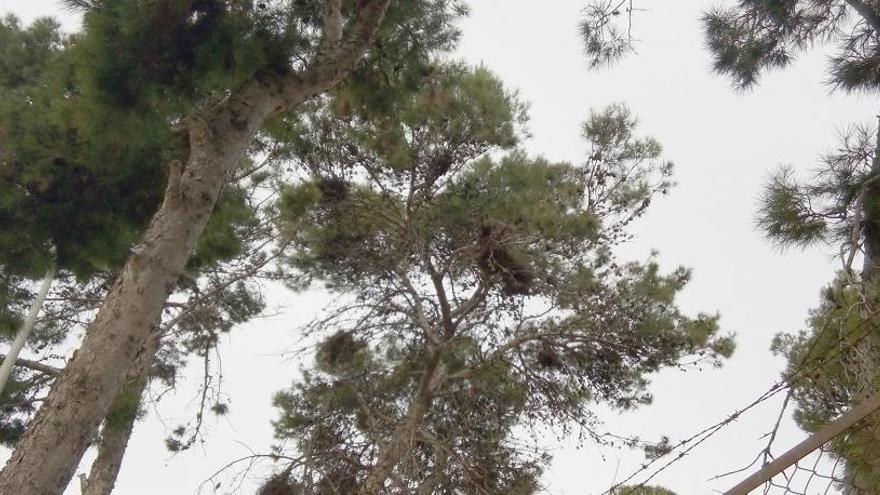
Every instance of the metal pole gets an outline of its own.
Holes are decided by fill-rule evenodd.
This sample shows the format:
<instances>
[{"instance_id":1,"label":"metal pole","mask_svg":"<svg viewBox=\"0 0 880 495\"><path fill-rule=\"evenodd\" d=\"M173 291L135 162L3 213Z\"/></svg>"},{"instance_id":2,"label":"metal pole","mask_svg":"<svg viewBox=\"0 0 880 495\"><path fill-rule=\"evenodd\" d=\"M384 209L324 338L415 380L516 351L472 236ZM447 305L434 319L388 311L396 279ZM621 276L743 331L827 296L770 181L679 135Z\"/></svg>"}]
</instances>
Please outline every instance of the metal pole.
<instances>
[{"instance_id":1,"label":"metal pole","mask_svg":"<svg viewBox=\"0 0 880 495\"><path fill-rule=\"evenodd\" d=\"M776 475L839 435L856 423L880 408L880 391L827 425L822 429L800 443L728 491L723 495L746 495L772 479Z\"/></svg>"},{"instance_id":2,"label":"metal pole","mask_svg":"<svg viewBox=\"0 0 880 495\"><path fill-rule=\"evenodd\" d=\"M37 316L42 307L55 276L55 268L53 263L48 269L43 280L38 293L30 308L25 320L15 338L8 353L0 366L0 394L2 394L20 352L26 343L29 336L34 327Z\"/></svg>"}]
</instances>

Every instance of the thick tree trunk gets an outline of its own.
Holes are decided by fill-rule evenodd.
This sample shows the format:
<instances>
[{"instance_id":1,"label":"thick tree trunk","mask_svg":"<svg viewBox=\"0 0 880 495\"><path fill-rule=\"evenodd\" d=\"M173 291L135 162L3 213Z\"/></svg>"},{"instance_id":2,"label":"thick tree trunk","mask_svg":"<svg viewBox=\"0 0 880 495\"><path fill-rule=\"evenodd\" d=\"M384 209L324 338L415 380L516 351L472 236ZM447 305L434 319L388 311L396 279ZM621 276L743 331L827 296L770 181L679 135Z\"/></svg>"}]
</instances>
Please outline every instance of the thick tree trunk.
<instances>
[{"instance_id":1,"label":"thick tree trunk","mask_svg":"<svg viewBox=\"0 0 880 495\"><path fill-rule=\"evenodd\" d=\"M82 495L109 495L113 490L129 440L138 416L144 391L149 382L149 376L160 342L157 333L155 338L150 338L141 353L138 360L129 372L124 386L111 405L110 414L104 422L98 454L91 467L90 472L82 488Z\"/></svg>"},{"instance_id":2,"label":"thick tree trunk","mask_svg":"<svg viewBox=\"0 0 880 495\"><path fill-rule=\"evenodd\" d=\"M253 137L270 115L295 106L327 90L348 74L372 42L391 0L364 0L361 4L351 30L332 29L347 36L343 39L327 38L318 58L304 70L281 76L263 76L245 84L222 102L208 109L203 116L194 114L184 119L190 134L190 154L185 170L173 166L164 202L146 230L143 241L136 247L88 330L83 343L53 386L51 392L0 474L0 494L33 495L60 494L70 481L84 453L150 335L158 331L154 323L159 317L166 299L175 285L215 205L222 188L244 156Z\"/></svg>"},{"instance_id":3,"label":"thick tree trunk","mask_svg":"<svg viewBox=\"0 0 880 495\"><path fill-rule=\"evenodd\" d=\"M191 125L192 142L190 159L185 171L172 171L164 203L153 219L141 244L137 246L87 332L84 342L55 384L45 403L28 429L0 476L0 493L44 495L59 493L63 491L121 386L132 363L136 361L149 335L158 331L154 323L161 311L210 215L226 178L243 155L257 126L270 111L264 108L250 119L236 132L217 132L197 121Z\"/></svg>"}]
</instances>

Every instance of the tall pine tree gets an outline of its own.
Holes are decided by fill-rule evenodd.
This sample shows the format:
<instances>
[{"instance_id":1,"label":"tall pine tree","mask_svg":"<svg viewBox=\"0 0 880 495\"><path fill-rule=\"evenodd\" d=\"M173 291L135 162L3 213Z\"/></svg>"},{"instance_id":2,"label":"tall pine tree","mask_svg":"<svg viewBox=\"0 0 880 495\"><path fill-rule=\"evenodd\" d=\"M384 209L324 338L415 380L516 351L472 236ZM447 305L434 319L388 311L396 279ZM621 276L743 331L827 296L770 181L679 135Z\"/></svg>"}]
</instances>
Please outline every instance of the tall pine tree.
<instances>
[{"instance_id":1,"label":"tall pine tree","mask_svg":"<svg viewBox=\"0 0 880 495\"><path fill-rule=\"evenodd\" d=\"M626 226L645 211L653 197L671 187L671 164L662 159L659 142L634 135L635 120L622 105L593 113L582 128L592 151L583 164L555 163L517 151L524 108L487 69L453 65L438 66L417 90L380 114L343 90L305 120L296 156L313 171L306 180L290 185L280 204L283 222L296 227L287 263L306 283L319 280L340 294L343 302L306 328L316 345L314 365L305 369L302 381L275 398L281 414L275 425L279 439L292 440L293 452L281 451L288 464L263 487L262 493L450 494L455 493L531 494L540 492L540 476L550 457L538 442L521 441L525 431L589 434L597 425L588 405L599 402L623 410L650 402L647 375L693 358L717 363L732 351L731 339L718 335L717 318L710 315L684 316L674 302L690 275L684 268L663 275L655 262L620 262L613 249L627 238Z\"/></svg>"},{"instance_id":2,"label":"tall pine tree","mask_svg":"<svg viewBox=\"0 0 880 495\"><path fill-rule=\"evenodd\" d=\"M880 336L877 329L876 307L880 301L880 187L877 180L880 169L880 127L853 127L836 150L826 155L813 180L799 181L791 169L781 168L767 185L758 219L769 238L784 246L803 246L822 241L838 247L843 266L839 278L830 286L820 307L813 311L806 333L778 337L775 348L789 357L790 372L818 362L826 363L816 375L795 383L796 420L806 431L814 431L854 405L880 390ZM829 84L836 89L876 93L880 88L880 6L861 0L805 1L739 2L735 7L715 9L704 16L707 45L714 58L716 72L731 77L737 86L747 88L756 84L762 71L786 67L798 53L812 48L821 41L834 46L829 62ZM874 418L858 431L836 440L833 451L845 460L852 493L880 494L880 478L877 467L880 462L880 423ZM852 265L861 258L861 268Z\"/></svg>"},{"instance_id":3,"label":"tall pine tree","mask_svg":"<svg viewBox=\"0 0 880 495\"><path fill-rule=\"evenodd\" d=\"M133 365L156 334L156 322L178 281L224 189L257 145L254 140L270 118L286 113L337 84L357 65L375 67L373 74L395 69L391 59L406 63L427 59L432 50L447 48L456 36L449 22L463 10L457 3L438 0L394 3L384 0L304 2L168 1L121 3L97 1L70 2L84 10L84 27L72 46L63 48L77 83L77 127L105 139L88 144L99 157L105 148L120 152L116 159L77 162L75 144L59 138L66 147L57 167L72 180L38 182L45 173L40 146L26 146L38 136L30 132L4 136L4 151L13 145L37 154L23 161L22 182L37 180L36 189L71 200L78 187L106 186L105 178L134 177L143 172L157 187L150 200L127 196L123 204L97 206L143 209L145 223L137 244L116 258L123 266L86 334L85 342L57 380L0 477L0 491L37 494L58 493L65 487L86 448L122 388ZM91 257L95 251L90 247L70 252L72 262ZM97 228L71 235L109 235ZM364 59L378 37L382 48ZM139 191L149 189L145 179L133 181ZM60 225L35 222L35 227L64 228ZM27 202L35 196L30 192L19 200Z\"/></svg>"},{"instance_id":4,"label":"tall pine tree","mask_svg":"<svg viewBox=\"0 0 880 495\"><path fill-rule=\"evenodd\" d=\"M5 292L17 297L4 300L3 338L18 326L22 309L30 302L29 279L50 264L59 267L58 278L29 343L37 355L50 356L90 319L147 222L149 213L159 204L165 172L155 162L180 145L140 134L141 141L82 125L92 106L83 93L83 82L73 69L77 51L69 49L75 40L61 34L56 23L42 18L24 29L13 16L0 21L4 91L0 95L0 130L5 138L3 145L0 216L0 272L7 283ZM96 463L84 493L109 493L137 412L141 393L150 378L156 376L172 383L173 371L189 353L208 355L219 333L257 313L261 307L260 296L241 274L266 256L254 248L267 242L273 233L257 210L251 181L239 180L227 187L174 292L175 303L166 307L161 333L154 334L149 349L129 373L126 388L118 394L105 419ZM19 359L9 386L0 397L0 442L15 446L60 370L43 362ZM229 289L205 301L203 294L224 285Z\"/></svg>"}]
</instances>

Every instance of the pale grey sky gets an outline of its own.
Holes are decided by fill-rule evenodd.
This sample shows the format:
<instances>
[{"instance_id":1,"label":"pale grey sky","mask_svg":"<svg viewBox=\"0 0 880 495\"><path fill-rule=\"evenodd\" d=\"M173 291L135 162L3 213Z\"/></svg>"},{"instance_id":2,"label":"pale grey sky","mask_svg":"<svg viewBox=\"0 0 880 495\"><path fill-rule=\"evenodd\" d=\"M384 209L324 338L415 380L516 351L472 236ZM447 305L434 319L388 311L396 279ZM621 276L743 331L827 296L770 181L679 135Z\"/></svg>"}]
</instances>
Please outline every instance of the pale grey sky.
<instances>
[{"instance_id":1,"label":"pale grey sky","mask_svg":"<svg viewBox=\"0 0 880 495\"><path fill-rule=\"evenodd\" d=\"M784 162L807 174L817 164L817 155L835 146L839 130L849 123L869 123L878 109L875 99L832 94L824 84L824 55L815 52L784 72L768 74L757 89L745 94L732 91L727 80L712 76L700 33L699 14L719 1L642 2L648 10L637 15L638 52L611 70L587 72L576 31L580 10L587 1L471 0L472 16L465 21L460 56L473 63L484 63L531 104L529 151L556 160L579 161L584 151L578 128L590 109L625 101L640 118L642 132L658 137L675 163L678 186L637 225L638 238L625 254L642 259L655 247L667 269L681 264L694 268L694 279L681 300L687 311L720 311L724 328L737 334L738 351L724 369L663 373L654 380L655 404L624 416L596 408L613 433L679 440L721 419L758 396L778 379L782 363L767 350L776 331L799 329L821 286L830 279L836 266L829 248L781 253L765 242L753 226L756 198L770 170ZM271 442L272 394L293 381L297 366L281 354L297 342L296 326L310 318L327 300L321 293L298 295L272 291L273 303L285 305L278 316L257 320L231 333L222 346L224 389L231 402L230 414L211 425L203 446L173 457L165 449L162 438L194 409L195 372L177 395L164 402L136 427L115 493L130 495L195 493L201 482L232 459L267 449ZM763 446L759 438L774 422L778 401L748 414L654 480L683 495L709 493L735 485L736 478L706 481L713 476L747 464ZM639 466L639 454L587 445L578 451L571 445L560 446L546 480L550 494L598 494ZM0 10L15 13L27 21L42 15L64 15L71 30L76 24L55 0L4 0ZM777 445L791 445L804 436L788 421ZM253 485L245 483L243 493L253 492Z\"/></svg>"}]
</instances>

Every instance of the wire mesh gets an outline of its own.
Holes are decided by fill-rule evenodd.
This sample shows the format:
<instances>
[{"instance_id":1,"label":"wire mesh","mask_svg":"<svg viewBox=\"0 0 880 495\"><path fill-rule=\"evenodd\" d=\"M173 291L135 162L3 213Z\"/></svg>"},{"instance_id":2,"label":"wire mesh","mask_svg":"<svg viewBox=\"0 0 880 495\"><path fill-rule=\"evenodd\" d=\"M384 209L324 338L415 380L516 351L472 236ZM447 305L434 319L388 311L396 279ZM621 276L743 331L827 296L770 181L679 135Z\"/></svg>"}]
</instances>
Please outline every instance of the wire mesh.
<instances>
[{"instance_id":1,"label":"wire mesh","mask_svg":"<svg viewBox=\"0 0 880 495\"><path fill-rule=\"evenodd\" d=\"M875 449L866 449L860 459L852 458L854 451L850 449L847 459L837 453L855 437L873 431L872 422L863 421L830 442L825 444L783 471L764 484L761 494L768 495L875 495L880 493L880 486L866 486L864 481L858 482L847 467L847 462L858 462L876 464L876 460L867 458L876 455ZM774 456L770 455L768 460L772 461Z\"/></svg>"},{"instance_id":2,"label":"wire mesh","mask_svg":"<svg viewBox=\"0 0 880 495\"><path fill-rule=\"evenodd\" d=\"M846 490L847 483L843 464L840 458L829 451L831 447L827 444L776 476L764 485L762 494L769 495L824 495L854 493Z\"/></svg>"}]
</instances>

